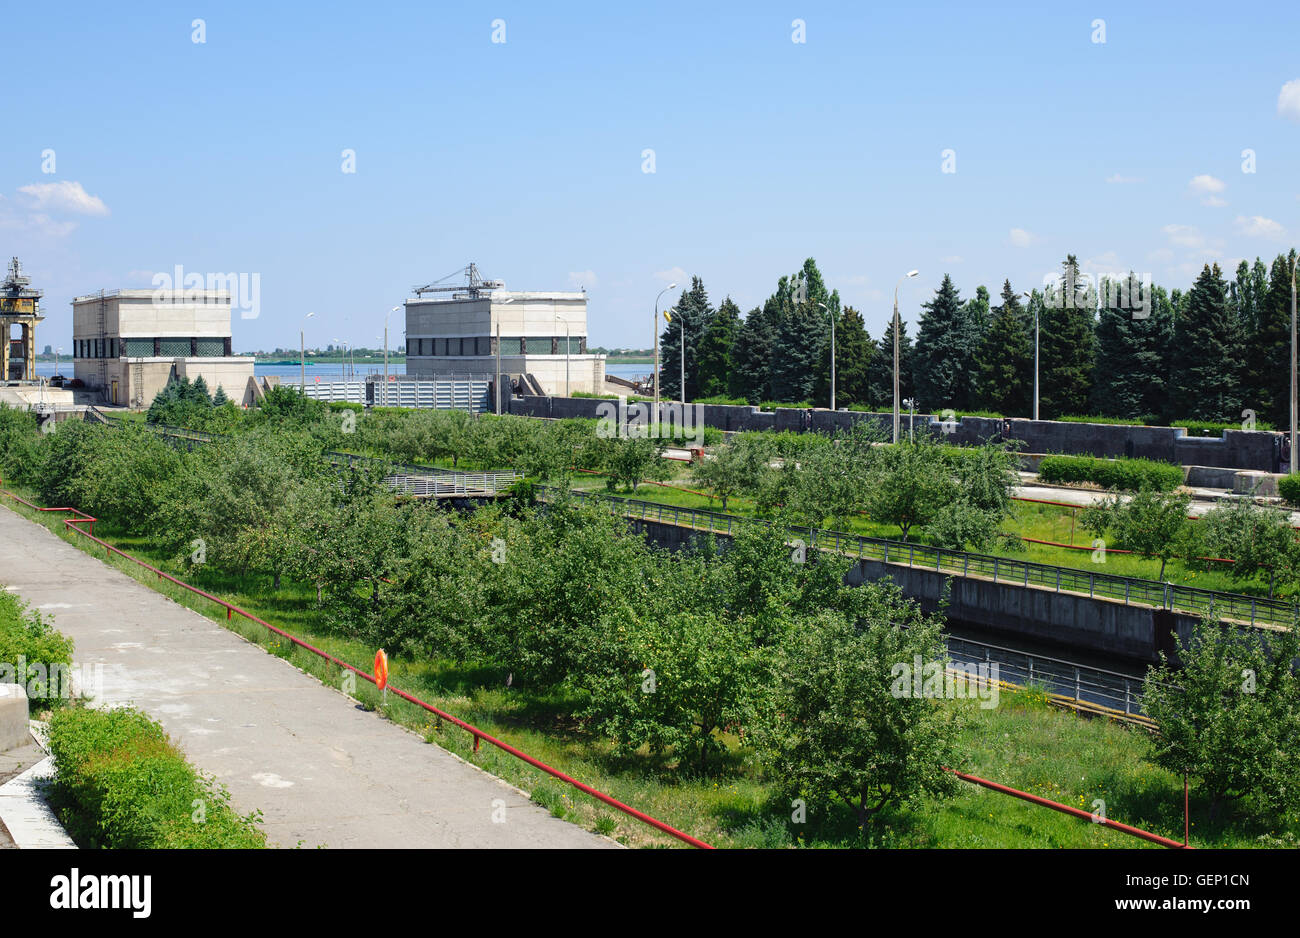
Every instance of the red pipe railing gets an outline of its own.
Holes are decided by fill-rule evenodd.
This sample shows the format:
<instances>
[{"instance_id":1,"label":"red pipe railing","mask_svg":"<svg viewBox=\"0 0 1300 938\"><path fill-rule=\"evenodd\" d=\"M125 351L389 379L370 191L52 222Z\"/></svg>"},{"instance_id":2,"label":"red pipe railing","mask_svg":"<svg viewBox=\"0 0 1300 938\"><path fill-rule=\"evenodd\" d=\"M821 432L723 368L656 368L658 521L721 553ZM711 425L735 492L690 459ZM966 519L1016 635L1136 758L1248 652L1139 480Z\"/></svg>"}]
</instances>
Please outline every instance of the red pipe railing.
<instances>
[{"instance_id":1,"label":"red pipe railing","mask_svg":"<svg viewBox=\"0 0 1300 938\"><path fill-rule=\"evenodd\" d=\"M697 848L714 849L711 845L679 830L604 793L531 756L484 731L390 684L387 689L399 697L469 732L474 738L474 751L478 752L480 740L485 741L554 777L654 828ZM1 493L34 510L42 512L70 512L80 517L64 519L65 527L86 537L105 548L107 557L116 554L174 584L227 609L227 620L237 614L265 628L329 662L354 673L372 684L377 683L371 674L305 642L249 612L231 603L181 580L129 554L75 525L86 524L92 527L96 519L74 508L44 508L33 504L13 493L0 488Z\"/></svg>"},{"instance_id":2,"label":"red pipe railing","mask_svg":"<svg viewBox=\"0 0 1300 938\"><path fill-rule=\"evenodd\" d=\"M1123 833L1149 841L1171 849L1194 849L1188 843L1184 843L1128 825L1105 818L1100 818L1086 811L975 776L945 767L946 771L965 781L1042 806L1117 830Z\"/></svg>"}]
</instances>

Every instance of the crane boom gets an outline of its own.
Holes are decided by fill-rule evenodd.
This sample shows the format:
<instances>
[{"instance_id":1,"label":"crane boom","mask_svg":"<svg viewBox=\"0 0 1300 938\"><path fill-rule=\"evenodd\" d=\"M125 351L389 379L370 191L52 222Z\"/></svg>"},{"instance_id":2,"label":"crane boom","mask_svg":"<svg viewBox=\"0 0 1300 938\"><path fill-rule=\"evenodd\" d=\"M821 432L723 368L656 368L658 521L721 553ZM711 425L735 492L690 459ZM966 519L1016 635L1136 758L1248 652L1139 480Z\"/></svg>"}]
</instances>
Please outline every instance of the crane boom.
<instances>
[{"instance_id":1,"label":"crane boom","mask_svg":"<svg viewBox=\"0 0 1300 938\"><path fill-rule=\"evenodd\" d=\"M422 296L427 293L440 292L461 292L472 298L478 298L481 293L504 288L504 283L496 280L487 280L482 278L475 263L471 262L468 266L434 282L421 286L416 286L412 288L415 295ZM445 283L449 278L458 274L464 275L466 283L450 285Z\"/></svg>"}]
</instances>

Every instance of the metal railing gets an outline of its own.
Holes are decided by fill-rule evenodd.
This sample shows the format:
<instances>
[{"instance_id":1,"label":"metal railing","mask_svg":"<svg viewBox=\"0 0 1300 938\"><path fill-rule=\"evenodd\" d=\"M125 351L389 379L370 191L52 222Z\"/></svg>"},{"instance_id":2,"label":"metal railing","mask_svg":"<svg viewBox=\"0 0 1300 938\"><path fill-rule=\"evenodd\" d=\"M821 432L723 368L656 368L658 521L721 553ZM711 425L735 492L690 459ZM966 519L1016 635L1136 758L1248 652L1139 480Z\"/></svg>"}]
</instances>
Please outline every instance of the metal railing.
<instances>
[{"instance_id":1,"label":"metal railing","mask_svg":"<svg viewBox=\"0 0 1300 938\"><path fill-rule=\"evenodd\" d=\"M933 570L940 573L987 578L996 582L1076 594L1136 605L1235 620L1253 625L1291 625L1300 610L1294 603L1027 561L809 527L789 526L787 532L805 540L808 549L823 549L858 558ZM734 534L740 524L774 524L766 521L699 509L681 508L643 500L571 490L570 495L581 502L608 505L611 511L632 519L661 522L724 535ZM546 486L537 487L542 498L554 498L559 490Z\"/></svg>"},{"instance_id":2,"label":"metal railing","mask_svg":"<svg viewBox=\"0 0 1300 938\"><path fill-rule=\"evenodd\" d=\"M1142 711L1142 692L1146 682L1143 677L1086 665L945 633L947 649L955 664L997 664L999 681L1022 687L1030 685L1044 688L1053 698L1053 702L1073 710L1109 716L1114 719L1150 727L1156 726Z\"/></svg>"}]
</instances>

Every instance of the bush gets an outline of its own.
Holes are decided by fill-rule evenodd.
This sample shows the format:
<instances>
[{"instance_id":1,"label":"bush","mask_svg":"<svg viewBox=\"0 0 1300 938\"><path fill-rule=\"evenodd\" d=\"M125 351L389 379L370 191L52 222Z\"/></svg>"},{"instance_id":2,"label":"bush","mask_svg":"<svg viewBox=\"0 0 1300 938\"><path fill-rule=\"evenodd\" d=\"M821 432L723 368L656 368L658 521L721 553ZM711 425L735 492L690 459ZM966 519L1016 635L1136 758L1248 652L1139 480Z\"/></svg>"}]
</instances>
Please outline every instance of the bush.
<instances>
[{"instance_id":1,"label":"bush","mask_svg":"<svg viewBox=\"0 0 1300 938\"><path fill-rule=\"evenodd\" d=\"M1293 474L1280 478L1277 483L1279 492L1282 498L1289 504L1296 506L1300 506L1300 474Z\"/></svg>"},{"instance_id":2,"label":"bush","mask_svg":"<svg viewBox=\"0 0 1300 938\"><path fill-rule=\"evenodd\" d=\"M1224 431L1231 430L1239 431L1244 429L1241 422L1223 422L1184 420L1175 420L1171 426L1185 428L1188 436L1220 438ZM1272 431L1272 425L1264 421L1257 421L1254 428L1257 431Z\"/></svg>"},{"instance_id":3,"label":"bush","mask_svg":"<svg viewBox=\"0 0 1300 938\"><path fill-rule=\"evenodd\" d=\"M58 711L50 721L50 746L56 771L53 803L70 835L83 848L137 849L176 848L264 848L265 834L257 827L258 815L239 816L229 805L229 794L198 774L171 743L161 726L142 712L129 708L104 711L82 708Z\"/></svg>"},{"instance_id":4,"label":"bush","mask_svg":"<svg viewBox=\"0 0 1300 938\"><path fill-rule=\"evenodd\" d=\"M72 659L73 641L55 630L34 610L28 610L25 604L10 592L0 592L0 683L20 683L27 691L31 709L35 712L58 706L69 692L65 682ZM20 657L24 666L19 674Z\"/></svg>"},{"instance_id":5,"label":"bush","mask_svg":"<svg viewBox=\"0 0 1300 938\"><path fill-rule=\"evenodd\" d=\"M1149 487L1159 491L1172 491L1184 483L1182 467L1147 459L1105 459L1089 456L1071 456L1053 455L1044 458L1040 464L1038 477L1045 482L1063 484L1091 482L1103 487L1134 491Z\"/></svg>"}]
</instances>

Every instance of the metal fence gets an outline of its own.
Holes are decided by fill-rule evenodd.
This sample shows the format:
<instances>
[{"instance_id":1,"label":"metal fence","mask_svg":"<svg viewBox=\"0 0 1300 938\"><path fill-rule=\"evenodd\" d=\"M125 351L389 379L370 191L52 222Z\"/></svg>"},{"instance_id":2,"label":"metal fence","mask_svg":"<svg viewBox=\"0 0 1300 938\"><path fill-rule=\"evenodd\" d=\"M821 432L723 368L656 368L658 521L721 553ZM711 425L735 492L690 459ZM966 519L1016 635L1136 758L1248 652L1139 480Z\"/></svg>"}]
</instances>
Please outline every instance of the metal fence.
<instances>
[{"instance_id":1,"label":"metal fence","mask_svg":"<svg viewBox=\"0 0 1300 938\"><path fill-rule=\"evenodd\" d=\"M1149 723L1142 710L1141 696L1144 685L1142 677L1080 664L949 634L945 635L948 651L955 664L997 664L999 681L1022 686L1032 685L1041 687L1063 699L1107 709L1136 722Z\"/></svg>"},{"instance_id":2,"label":"metal fence","mask_svg":"<svg viewBox=\"0 0 1300 938\"><path fill-rule=\"evenodd\" d=\"M954 550L828 530L790 526L789 533L806 541L807 548L830 550L859 558L922 568L955 575L985 577L997 582L1071 593L1163 609L1236 620L1252 624L1291 625L1299 610L1295 604L1245 595L1196 588L1131 577ZM578 501L609 505L610 510L630 518L661 522L719 534L732 534L740 524L767 524L771 522L698 509L681 508L635 499L575 491L571 493ZM555 489L539 487L544 497L554 497Z\"/></svg>"},{"instance_id":3,"label":"metal fence","mask_svg":"<svg viewBox=\"0 0 1300 938\"><path fill-rule=\"evenodd\" d=\"M322 455L333 465L340 468L367 468L384 472L384 483L404 494L426 496L474 495L502 494L508 490L524 477L515 471L491 472L469 472L405 463L400 463L338 451L327 451Z\"/></svg>"},{"instance_id":4,"label":"metal fence","mask_svg":"<svg viewBox=\"0 0 1300 938\"><path fill-rule=\"evenodd\" d=\"M457 409L476 414L492 412L490 388L491 378L468 377L424 380L405 378L387 381L365 379L317 381L307 383L303 389L306 397L329 402L345 402L407 408Z\"/></svg>"}]
</instances>

